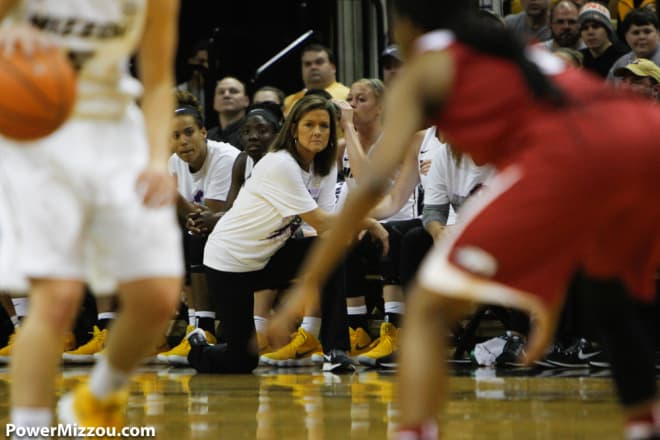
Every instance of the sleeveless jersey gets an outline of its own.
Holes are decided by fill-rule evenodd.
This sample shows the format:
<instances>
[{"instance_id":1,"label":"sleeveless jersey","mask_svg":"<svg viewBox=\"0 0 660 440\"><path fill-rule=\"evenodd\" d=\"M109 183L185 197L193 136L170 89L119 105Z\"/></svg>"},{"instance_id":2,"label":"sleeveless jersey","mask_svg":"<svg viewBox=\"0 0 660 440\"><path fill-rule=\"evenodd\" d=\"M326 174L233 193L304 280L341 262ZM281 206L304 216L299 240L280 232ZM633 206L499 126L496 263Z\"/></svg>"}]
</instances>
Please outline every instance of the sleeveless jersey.
<instances>
[{"instance_id":1,"label":"sleeveless jersey","mask_svg":"<svg viewBox=\"0 0 660 440\"><path fill-rule=\"evenodd\" d=\"M563 108L556 110L534 97L518 67L507 60L478 52L456 40L451 31L439 30L424 35L418 40L416 48L419 52L446 50L454 60L455 69L452 89L433 120L450 145L470 155L476 163L491 163L501 167L534 143L539 135L556 132L566 118ZM573 100L578 101L609 92L606 85L574 69L568 69L561 59L540 48L530 47L527 56ZM493 84L507 84L507 87L493 87Z\"/></svg>"},{"instance_id":2,"label":"sleeveless jersey","mask_svg":"<svg viewBox=\"0 0 660 440\"><path fill-rule=\"evenodd\" d=\"M451 88L433 120L450 144L473 158L475 163L491 163L504 170L502 189L510 185L473 217L452 247L475 246L488 250L499 259L497 277L506 284L512 280L519 290L529 292L539 291L548 298L555 298L578 267L597 278L619 278L626 283L630 292L639 298L652 299L655 288L655 274L660 264L660 207L651 201L660 198L660 183L657 172L660 161L660 152L657 147L657 128L660 124L660 112L656 103L613 88L594 76L565 66L561 60L540 48L528 48L527 55L564 95L567 105L557 107L534 97L517 65L510 61L479 52L455 40L451 32L440 30L421 36L416 47L420 51L444 51L453 61L454 69ZM518 270L517 265L531 267L529 261L536 261L539 270L533 277L529 269ZM511 246L510 236L524 240L524 246ZM551 285L549 274L562 285ZM552 259L544 254L551 249ZM611 231L633 231L629 233L615 233Z\"/></svg>"},{"instance_id":3,"label":"sleeveless jersey","mask_svg":"<svg viewBox=\"0 0 660 440\"><path fill-rule=\"evenodd\" d=\"M122 115L127 105L135 101L142 91L141 84L130 75L128 67L129 57L135 50L141 37L146 16L147 0L26 0L19 3L16 12L11 16L27 21L51 36L58 45L67 51L72 62L78 71L77 102L74 115L83 117L100 118L116 118Z\"/></svg>"}]
</instances>

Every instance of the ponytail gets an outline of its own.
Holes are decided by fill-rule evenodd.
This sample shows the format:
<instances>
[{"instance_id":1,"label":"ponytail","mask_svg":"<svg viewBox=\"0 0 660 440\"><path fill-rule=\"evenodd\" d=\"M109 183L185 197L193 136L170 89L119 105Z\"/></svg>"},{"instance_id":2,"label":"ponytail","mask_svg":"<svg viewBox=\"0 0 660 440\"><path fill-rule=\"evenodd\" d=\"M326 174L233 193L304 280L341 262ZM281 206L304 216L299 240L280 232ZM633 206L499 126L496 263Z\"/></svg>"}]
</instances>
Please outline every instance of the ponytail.
<instances>
[{"instance_id":1,"label":"ponytail","mask_svg":"<svg viewBox=\"0 0 660 440\"><path fill-rule=\"evenodd\" d=\"M558 106L565 104L565 96L562 92L547 76L542 73L537 65L527 58L524 45L514 33L504 27L502 23L476 14L476 2L463 0L393 0L397 15L408 19L421 29L426 32L438 29L446 29L452 31L460 42L479 52L508 60L517 65L529 88L535 97L541 99Z\"/></svg>"},{"instance_id":2,"label":"ponytail","mask_svg":"<svg viewBox=\"0 0 660 440\"><path fill-rule=\"evenodd\" d=\"M560 106L565 104L565 96L562 92L546 75L542 73L539 67L526 56L526 48L517 35L503 26L496 25L492 20L481 19L472 14L467 14L463 20L457 20L456 24L450 27L459 41L480 52L509 60L518 66L526 82L528 87L536 98L547 101L554 105Z\"/></svg>"}]
</instances>

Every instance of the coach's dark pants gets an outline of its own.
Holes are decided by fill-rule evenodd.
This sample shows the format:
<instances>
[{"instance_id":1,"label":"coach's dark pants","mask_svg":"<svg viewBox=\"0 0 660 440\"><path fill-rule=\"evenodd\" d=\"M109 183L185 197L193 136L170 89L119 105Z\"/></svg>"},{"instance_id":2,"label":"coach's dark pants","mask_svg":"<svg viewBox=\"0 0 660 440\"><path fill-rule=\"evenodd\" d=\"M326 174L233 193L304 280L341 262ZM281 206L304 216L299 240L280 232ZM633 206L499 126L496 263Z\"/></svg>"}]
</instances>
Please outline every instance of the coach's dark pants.
<instances>
[{"instance_id":1,"label":"coach's dark pants","mask_svg":"<svg viewBox=\"0 0 660 440\"><path fill-rule=\"evenodd\" d=\"M227 344L208 347L193 347L188 357L190 364L200 372L209 373L249 373L258 365L257 345L249 346L256 333L253 320L254 292L263 289L275 289L286 288L295 276L315 238L289 239L270 260L265 268L259 271L238 273L220 271L206 267L209 292L216 306L222 329L222 335ZM344 266L340 265L323 288L321 302L322 324L320 337L325 353L332 349L350 350L347 315L346 317Z\"/></svg>"}]
</instances>

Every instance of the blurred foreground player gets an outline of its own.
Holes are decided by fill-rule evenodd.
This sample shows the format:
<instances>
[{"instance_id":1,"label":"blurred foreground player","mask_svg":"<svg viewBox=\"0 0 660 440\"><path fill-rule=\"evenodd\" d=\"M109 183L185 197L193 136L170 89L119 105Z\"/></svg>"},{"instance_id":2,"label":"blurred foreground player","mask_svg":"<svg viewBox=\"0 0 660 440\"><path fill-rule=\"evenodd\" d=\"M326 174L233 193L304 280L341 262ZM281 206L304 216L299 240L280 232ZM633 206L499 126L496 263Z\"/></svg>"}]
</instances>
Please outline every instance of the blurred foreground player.
<instances>
[{"instance_id":1,"label":"blurred foreground player","mask_svg":"<svg viewBox=\"0 0 660 440\"><path fill-rule=\"evenodd\" d=\"M660 123L660 111L651 103L614 90L580 71L567 69L559 59L538 49L525 50L509 32L476 20L469 2L426 0L395 0L395 36L408 63L390 93L386 115L397 115L387 122L383 139L373 152L368 176L349 197L335 229L311 253L292 298L271 324L272 335L283 335L342 252L341 246L357 231L357 223L385 193L391 175L406 153L404 147L428 117L457 149L471 155L477 163L493 163L499 170L487 193L464 206L463 223L454 236L437 244L419 270L417 285L410 296L401 344L400 381L402 438L435 438L438 432L435 417L445 397L447 373L440 368L445 364L444 333L478 301L523 309L532 313L535 328L530 338L527 362L540 358L548 344L569 280L581 267L592 280L620 280L629 294L648 301L655 296L654 276L660 260L660 182L657 173L660 161L656 130ZM649 439L660 424L653 414L656 391L654 381L649 397L625 407L629 419L646 418ZM514 107L526 110L515 118L509 116ZM492 83L508 85L493 89Z\"/></svg>"},{"instance_id":2,"label":"blurred foreground player","mask_svg":"<svg viewBox=\"0 0 660 440\"><path fill-rule=\"evenodd\" d=\"M59 422L90 426L122 426L130 374L144 357L153 351L177 306L182 268L179 233L172 204L176 195L175 181L167 172L168 151L173 102L173 60L176 41L177 1L63 0L55 2L2 0L0 4L0 17L12 16L0 30L0 45L7 50L47 50L53 43L67 50L78 71L78 100L72 118L54 134L34 142L21 144L0 138L0 155L11 195L24 197L14 208L14 221L21 241L12 260L30 280L30 311L18 334L11 361L11 422L20 427L53 425L54 385L66 332L71 329L83 295L83 283L88 279L94 291L111 292L117 281L122 310L108 336L105 354L91 373L89 382L60 399ZM139 72L144 90L141 100L142 112L134 103L143 88L128 72L128 58L139 45Z\"/></svg>"}]
</instances>

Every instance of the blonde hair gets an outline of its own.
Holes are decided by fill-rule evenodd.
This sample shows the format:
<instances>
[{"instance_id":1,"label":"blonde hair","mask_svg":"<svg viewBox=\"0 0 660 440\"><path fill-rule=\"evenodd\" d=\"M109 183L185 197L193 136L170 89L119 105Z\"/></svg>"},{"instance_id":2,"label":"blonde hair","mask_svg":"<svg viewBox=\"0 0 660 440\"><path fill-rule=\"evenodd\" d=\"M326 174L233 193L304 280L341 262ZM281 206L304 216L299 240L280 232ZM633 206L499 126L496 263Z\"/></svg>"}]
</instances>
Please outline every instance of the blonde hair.
<instances>
[{"instance_id":1,"label":"blonde hair","mask_svg":"<svg viewBox=\"0 0 660 440\"><path fill-rule=\"evenodd\" d=\"M363 78L354 82L354 84L361 84L366 86L372 90L377 101L379 105L383 102L385 94L385 86L383 82L379 79L375 78Z\"/></svg>"}]
</instances>

